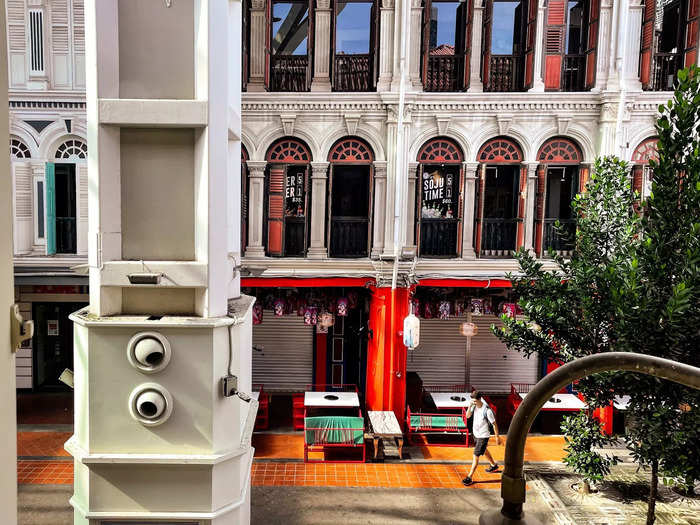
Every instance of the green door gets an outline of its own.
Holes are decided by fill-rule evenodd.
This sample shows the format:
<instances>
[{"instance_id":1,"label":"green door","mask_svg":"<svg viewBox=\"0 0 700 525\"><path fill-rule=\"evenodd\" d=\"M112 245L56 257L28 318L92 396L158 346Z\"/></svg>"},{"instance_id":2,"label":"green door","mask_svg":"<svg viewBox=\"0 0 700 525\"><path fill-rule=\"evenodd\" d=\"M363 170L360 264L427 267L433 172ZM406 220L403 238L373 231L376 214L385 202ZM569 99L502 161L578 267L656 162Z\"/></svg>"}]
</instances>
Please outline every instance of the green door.
<instances>
[{"instance_id":1,"label":"green door","mask_svg":"<svg viewBox=\"0 0 700 525\"><path fill-rule=\"evenodd\" d=\"M55 186L55 163L47 162L45 171L46 191L46 246L48 255L56 254L56 209Z\"/></svg>"}]
</instances>

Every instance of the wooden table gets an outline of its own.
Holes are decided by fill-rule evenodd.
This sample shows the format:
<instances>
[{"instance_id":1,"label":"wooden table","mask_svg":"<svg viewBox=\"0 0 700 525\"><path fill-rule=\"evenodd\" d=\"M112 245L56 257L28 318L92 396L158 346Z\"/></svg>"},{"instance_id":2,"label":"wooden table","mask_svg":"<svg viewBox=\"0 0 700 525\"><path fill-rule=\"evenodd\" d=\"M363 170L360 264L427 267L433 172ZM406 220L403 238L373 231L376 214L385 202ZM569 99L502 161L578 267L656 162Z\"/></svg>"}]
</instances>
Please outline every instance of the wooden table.
<instances>
[{"instance_id":1,"label":"wooden table","mask_svg":"<svg viewBox=\"0 0 700 525\"><path fill-rule=\"evenodd\" d=\"M367 412L372 432L372 436L374 447L374 459L377 459L378 447L378 441L381 439L396 439L399 453L399 458L402 459L403 433L396 417L393 411L369 411Z\"/></svg>"}]
</instances>

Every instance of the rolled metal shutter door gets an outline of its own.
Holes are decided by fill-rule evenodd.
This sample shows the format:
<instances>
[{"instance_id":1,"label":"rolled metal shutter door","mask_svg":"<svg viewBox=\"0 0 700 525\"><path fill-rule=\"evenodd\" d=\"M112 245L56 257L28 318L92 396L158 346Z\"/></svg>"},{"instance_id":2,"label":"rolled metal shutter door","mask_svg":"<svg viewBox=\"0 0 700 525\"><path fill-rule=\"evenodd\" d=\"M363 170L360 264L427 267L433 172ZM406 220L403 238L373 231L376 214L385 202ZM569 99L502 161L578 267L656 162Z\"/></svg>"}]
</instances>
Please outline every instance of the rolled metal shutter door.
<instances>
[{"instance_id":1,"label":"rolled metal shutter door","mask_svg":"<svg viewBox=\"0 0 700 525\"><path fill-rule=\"evenodd\" d=\"M508 349L491 331L491 325L502 326L501 318L491 315L487 315L471 318L478 328L478 334L471 338L469 361L469 383L475 388L482 391L492 393L510 393L510 384L518 382L525 383L536 383L538 378L538 359L535 355L528 359L520 352Z\"/></svg>"},{"instance_id":2,"label":"rolled metal shutter door","mask_svg":"<svg viewBox=\"0 0 700 525\"><path fill-rule=\"evenodd\" d=\"M416 371L422 379L424 385L445 385L460 384L465 382L465 374L467 343L467 338L461 335L459 329L465 318L451 318L446 320L434 319L420 319L420 341L417 349L408 351L407 362L407 371Z\"/></svg>"},{"instance_id":3,"label":"rolled metal shutter door","mask_svg":"<svg viewBox=\"0 0 700 525\"><path fill-rule=\"evenodd\" d=\"M253 326L252 333L253 346L262 347L262 351L252 350L252 375L253 383L263 383L265 391L276 391L295 392L304 391L308 385L313 383L313 348L314 326L304 325L303 318L295 315L291 316L276 317L272 310L265 310L262 324Z\"/></svg>"}]
</instances>

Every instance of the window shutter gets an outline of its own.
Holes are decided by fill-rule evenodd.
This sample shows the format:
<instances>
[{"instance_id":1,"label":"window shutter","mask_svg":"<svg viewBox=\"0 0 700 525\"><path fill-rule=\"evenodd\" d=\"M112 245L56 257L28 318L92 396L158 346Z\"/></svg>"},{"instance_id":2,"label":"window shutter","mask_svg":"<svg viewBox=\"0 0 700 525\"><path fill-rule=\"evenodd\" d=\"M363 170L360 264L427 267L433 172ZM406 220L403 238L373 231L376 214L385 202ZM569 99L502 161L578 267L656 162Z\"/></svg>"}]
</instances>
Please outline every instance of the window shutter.
<instances>
[{"instance_id":1,"label":"window shutter","mask_svg":"<svg viewBox=\"0 0 700 525\"><path fill-rule=\"evenodd\" d=\"M545 33L545 77L544 82L546 90L561 90L562 67L563 63L565 30L565 14L566 0L550 0L547 10L547 15Z\"/></svg>"},{"instance_id":2,"label":"window shutter","mask_svg":"<svg viewBox=\"0 0 700 525\"><path fill-rule=\"evenodd\" d=\"M430 36L431 14L431 0L425 0L424 4L423 15L422 42L422 64L421 71L424 87L427 83L428 79L429 51L430 53Z\"/></svg>"},{"instance_id":3,"label":"window shutter","mask_svg":"<svg viewBox=\"0 0 700 525\"><path fill-rule=\"evenodd\" d=\"M77 186L77 254L86 254L88 250L88 169L87 164L83 163L76 164Z\"/></svg>"},{"instance_id":4,"label":"window shutter","mask_svg":"<svg viewBox=\"0 0 700 525\"><path fill-rule=\"evenodd\" d=\"M269 169L268 186L268 233L267 237L268 243L268 254L271 256L283 256L284 231L284 214L285 208L284 201L285 179L286 171L284 165L271 165Z\"/></svg>"},{"instance_id":5,"label":"window shutter","mask_svg":"<svg viewBox=\"0 0 700 525\"><path fill-rule=\"evenodd\" d=\"M270 79L271 57L272 22L272 17L271 13L272 5L272 0L268 0L266 3L265 12L265 60L264 83L266 89L270 90Z\"/></svg>"},{"instance_id":6,"label":"window shutter","mask_svg":"<svg viewBox=\"0 0 700 525\"><path fill-rule=\"evenodd\" d=\"M641 44L640 73L640 79L644 89L651 89L651 69L653 57L653 49L654 31L656 4L656 0L645 0L645 4L644 9L642 25Z\"/></svg>"},{"instance_id":7,"label":"window shutter","mask_svg":"<svg viewBox=\"0 0 700 525\"><path fill-rule=\"evenodd\" d=\"M524 89L527 90L533 87L534 79L534 55L536 34L537 20L538 4L537 0L529 0L528 5L528 13L526 25L526 34L524 58L525 75L524 78Z\"/></svg>"},{"instance_id":8,"label":"window shutter","mask_svg":"<svg viewBox=\"0 0 700 525\"><path fill-rule=\"evenodd\" d=\"M14 194L14 253L18 254L27 253L31 251L33 240L33 199L32 170L28 163L24 163L12 162Z\"/></svg>"},{"instance_id":9,"label":"window shutter","mask_svg":"<svg viewBox=\"0 0 700 525\"><path fill-rule=\"evenodd\" d=\"M459 181L458 208L456 211L456 215L458 220L457 235L457 243L456 252L460 257L462 254L463 234L464 212L464 183L465 173L464 166L460 165L458 172Z\"/></svg>"},{"instance_id":10,"label":"window shutter","mask_svg":"<svg viewBox=\"0 0 700 525\"><path fill-rule=\"evenodd\" d=\"M493 4L493 0L486 0L483 15L482 61L482 82L485 90L489 90L490 86L490 79L489 75L490 71L491 43L492 22Z\"/></svg>"},{"instance_id":11,"label":"window shutter","mask_svg":"<svg viewBox=\"0 0 700 525\"><path fill-rule=\"evenodd\" d=\"M27 40L25 14L25 0L6 0L8 41L9 62L10 70L10 86L22 86L26 84L27 70L27 65L26 50Z\"/></svg>"},{"instance_id":12,"label":"window shutter","mask_svg":"<svg viewBox=\"0 0 700 525\"><path fill-rule=\"evenodd\" d=\"M73 79L74 87L85 87L85 36L84 13L84 0L73 0L72 32L73 38Z\"/></svg>"},{"instance_id":13,"label":"window shutter","mask_svg":"<svg viewBox=\"0 0 700 525\"><path fill-rule=\"evenodd\" d=\"M536 203L535 234L535 250L538 257L542 257L542 244L545 207L546 177L546 167L544 164L540 164L537 169L537 180Z\"/></svg>"},{"instance_id":14,"label":"window shutter","mask_svg":"<svg viewBox=\"0 0 700 525\"><path fill-rule=\"evenodd\" d=\"M588 30L586 56L586 66L585 89L591 89L595 86L597 63L597 47L599 28L599 24L600 0L589 0Z\"/></svg>"},{"instance_id":15,"label":"window shutter","mask_svg":"<svg viewBox=\"0 0 700 525\"><path fill-rule=\"evenodd\" d=\"M478 256L481 252L481 247L482 227L484 195L486 183L486 173L487 165L482 163L479 167L479 177L477 178L476 199L475 214L476 212L475 223L475 251Z\"/></svg>"},{"instance_id":16,"label":"window shutter","mask_svg":"<svg viewBox=\"0 0 700 525\"><path fill-rule=\"evenodd\" d=\"M69 11L68 0L55 0L50 3L51 35L51 53L52 69L51 82L53 87L70 87L70 60Z\"/></svg>"},{"instance_id":17,"label":"window shutter","mask_svg":"<svg viewBox=\"0 0 700 525\"><path fill-rule=\"evenodd\" d=\"M464 58L462 62L462 66L464 70L463 81L463 88L467 89L470 83L471 61L471 52L473 24L473 20L474 0L465 0L467 5L466 6L467 13L464 33L465 35L465 42L463 47L464 51Z\"/></svg>"},{"instance_id":18,"label":"window shutter","mask_svg":"<svg viewBox=\"0 0 700 525\"><path fill-rule=\"evenodd\" d=\"M685 61L685 67L689 67L692 65L697 63L698 49L698 36L700 20L700 0L689 0L688 7L686 30Z\"/></svg>"},{"instance_id":19,"label":"window shutter","mask_svg":"<svg viewBox=\"0 0 700 525\"><path fill-rule=\"evenodd\" d=\"M56 209L55 186L55 164L47 161L45 170L46 196L46 249L47 255L51 255L56 254Z\"/></svg>"},{"instance_id":20,"label":"window shutter","mask_svg":"<svg viewBox=\"0 0 700 525\"><path fill-rule=\"evenodd\" d=\"M527 167L521 165L518 178L514 188L517 192L517 201L518 205L517 212L518 221L517 226L516 249L519 249L524 246L524 232L525 220L532 220L532 217L526 217L526 200L524 197L524 192L526 191L527 181Z\"/></svg>"},{"instance_id":21,"label":"window shutter","mask_svg":"<svg viewBox=\"0 0 700 525\"><path fill-rule=\"evenodd\" d=\"M414 241L416 246L420 248L421 235L422 203L422 194L423 176L424 168L423 164L419 164L418 170L416 189L417 194L416 198L415 225L415 230Z\"/></svg>"}]
</instances>

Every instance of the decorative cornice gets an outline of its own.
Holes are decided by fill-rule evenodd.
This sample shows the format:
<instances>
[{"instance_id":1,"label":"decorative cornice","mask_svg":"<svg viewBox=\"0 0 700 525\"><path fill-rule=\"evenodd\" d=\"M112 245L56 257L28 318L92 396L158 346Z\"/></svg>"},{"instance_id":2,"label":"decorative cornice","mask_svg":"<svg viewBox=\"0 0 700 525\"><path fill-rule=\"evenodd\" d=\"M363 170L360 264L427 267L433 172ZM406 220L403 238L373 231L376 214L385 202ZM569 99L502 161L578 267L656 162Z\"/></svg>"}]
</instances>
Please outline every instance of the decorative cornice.
<instances>
[{"instance_id":1,"label":"decorative cornice","mask_svg":"<svg viewBox=\"0 0 700 525\"><path fill-rule=\"evenodd\" d=\"M9 100L9 108L14 109L68 109L73 110L77 109L86 110L86 103L77 101L61 101L39 100Z\"/></svg>"}]
</instances>

